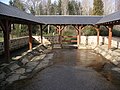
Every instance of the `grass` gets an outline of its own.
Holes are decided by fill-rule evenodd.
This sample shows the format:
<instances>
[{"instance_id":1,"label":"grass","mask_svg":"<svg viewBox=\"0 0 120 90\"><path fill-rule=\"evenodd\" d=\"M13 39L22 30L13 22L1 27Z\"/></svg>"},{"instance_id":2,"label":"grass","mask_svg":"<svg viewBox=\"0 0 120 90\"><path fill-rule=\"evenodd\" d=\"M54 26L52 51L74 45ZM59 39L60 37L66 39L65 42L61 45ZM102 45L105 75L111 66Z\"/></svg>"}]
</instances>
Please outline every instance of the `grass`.
<instances>
[{"instance_id":1,"label":"grass","mask_svg":"<svg viewBox=\"0 0 120 90\"><path fill-rule=\"evenodd\" d=\"M3 37L0 37L0 42L3 42L4 38L3 40Z\"/></svg>"}]
</instances>

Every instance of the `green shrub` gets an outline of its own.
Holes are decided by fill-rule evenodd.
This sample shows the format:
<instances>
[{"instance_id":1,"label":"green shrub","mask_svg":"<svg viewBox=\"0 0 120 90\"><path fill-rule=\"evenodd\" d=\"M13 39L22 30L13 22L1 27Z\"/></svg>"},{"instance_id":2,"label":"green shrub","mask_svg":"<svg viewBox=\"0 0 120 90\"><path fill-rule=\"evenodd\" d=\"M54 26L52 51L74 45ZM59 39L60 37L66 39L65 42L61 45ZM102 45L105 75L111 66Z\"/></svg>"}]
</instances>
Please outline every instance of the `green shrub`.
<instances>
[{"instance_id":1,"label":"green shrub","mask_svg":"<svg viewBox=\"0 0 120 90\"><path fill-rule=\"evenodd\" d=\"M97 33L94 27L92 26L86 26L82 31L82 35L89 36L97 35Z\"/></svg>"}]
</instances>

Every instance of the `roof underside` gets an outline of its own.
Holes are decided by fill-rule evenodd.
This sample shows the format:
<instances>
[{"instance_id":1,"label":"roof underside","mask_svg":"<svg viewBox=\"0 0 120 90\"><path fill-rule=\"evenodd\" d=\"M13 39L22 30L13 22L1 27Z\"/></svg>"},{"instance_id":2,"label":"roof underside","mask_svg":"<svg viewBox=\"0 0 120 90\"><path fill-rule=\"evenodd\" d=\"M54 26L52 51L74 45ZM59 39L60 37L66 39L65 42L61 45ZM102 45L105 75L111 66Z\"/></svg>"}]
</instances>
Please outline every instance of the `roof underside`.
<instances>
[{"instance_id":1,"label":"roof underside","mask_svg":"<svg viewBox=\"0 0 120 90\"><path fill-rule=\"evenodd\" d=\"M39 20L34 16L30 14L26 13L22 11L17 8L10 6L0 2L0 19L5 19L5 18L9 19L13 22L18 23L30 22L35 23L43 23L41 21L37 21Z\"/></svg>"},{"instance_id":2,"label":"roof underside","mask_svg":"<svg viewBox=\"0 0 120 90\"><path fill-rule=\"evenodd\" d=\"M101 16L88 16L74 15L62 16L64 15L58 15L54 16L36 16L39 18L37 19L45 23L46 24L54 24L52 25L57 24L68 24L66 25L70 24L71 25L76 24L80 24L85 25L83 24L88 25L95 24L103 17Z\"/></svg>"},{"instance_id":3,"label":"roof underside","mask_svg":"<svg viewBox=\"0 0 120 90\"><path fill-rule=\"evenodd\" d=\"M116 23L119 22L120 20L120 11L113 13L109 15L105 16L96 23L99 24L110 24L110 22L114 22L114 24L118 24ZM117 22L116 22L116 21L117 21Z\"/></svg>"},{"instance_id":4,"label":"roof underside","mask_svg":"<svg viewBox=\"0 0 120 90\"><path fill-rule=\"evenodd\" d=\"M30 14L24 12L16 8L5 4L0 2L0 20L11 19L9 20L13 23L22 23L20 24L25 23L25 24L29 23L42 24L48 24L55 25L57 24L72 25L78 24L83 25L93 25L97 24L101 25L104 24L106 25L111 24L113 25L120 24L120 11L114 13L103 17L101 16L84 16L76 15L70 16L72 15L64 16L57 15L52 16L48 15L50 16L34 16Z\"/></svg>"}]
</instances>

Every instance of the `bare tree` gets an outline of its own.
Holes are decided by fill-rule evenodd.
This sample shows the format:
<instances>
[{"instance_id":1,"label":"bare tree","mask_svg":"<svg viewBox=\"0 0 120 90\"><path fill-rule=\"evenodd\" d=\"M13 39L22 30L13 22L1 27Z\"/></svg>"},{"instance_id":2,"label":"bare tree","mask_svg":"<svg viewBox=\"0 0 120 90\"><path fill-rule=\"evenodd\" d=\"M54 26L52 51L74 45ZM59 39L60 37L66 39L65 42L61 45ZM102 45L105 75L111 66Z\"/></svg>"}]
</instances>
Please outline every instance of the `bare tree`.
<instances>
[{"instance_id":1,"label":"bare tree","mask_svg":"<svg viewBox=\"0 0 120 90\"><path fill-rule=\"evenodd\" d=\"M110 1L112 0L103 0L104 6L104 15L107 15L114 12L115 10L115 5L113 4L116 4L112 2L114 2L114 0Z\"/></svg>"},{"instance_id":2,"label":"bare tree","mask_svg":"<svg viewBox=\"0 0 120 90\"><path fill-rule=\"evenodd\" d=\"M27 10L30 12L31 10L32 9L35 13L36 14L40 13L39 10L40 12L39 8L42 2L42 0L21 0L24 4Z\"/></svg>"},{"instance_id":3,"label":"bare tree","mask_svg":"<svg viewBox=\"0 0 120 90\"><path fill-rule=\"evenodd\" d=\"M47 0L47 15L50 15L51 9L51 0Z\"/></svg>"},{"instance_id":4,"label":"bare tree","mask_svg":"<svg viewBox=\"0 0 120 90\"><path fill-rule=\"evenodd\" d=\"M88 15L90 14L90 0L82 0L82 7L83 13L81 14Z\"/></svg>"},{"instance_id":5,"label":"bare tree","mask_svg":"<svg viewBox=\"0 0 120 90\"><path fill-rule=\"evenodd\" d=\"M68 11L68 4L69 0L61 0L62 5L61 3L62 14L64 15L68 15L69 14Z\"/></svg>"},{"instance_id":6,"label":"bare tree","mask_svg":"<svg viewBox=\"0 0 120 90\"><path fill-rule=\"evenodd\" d=\"M116 11L120 10L120 0L115 0L115 7Z\"/></svg>"}]
</instances>

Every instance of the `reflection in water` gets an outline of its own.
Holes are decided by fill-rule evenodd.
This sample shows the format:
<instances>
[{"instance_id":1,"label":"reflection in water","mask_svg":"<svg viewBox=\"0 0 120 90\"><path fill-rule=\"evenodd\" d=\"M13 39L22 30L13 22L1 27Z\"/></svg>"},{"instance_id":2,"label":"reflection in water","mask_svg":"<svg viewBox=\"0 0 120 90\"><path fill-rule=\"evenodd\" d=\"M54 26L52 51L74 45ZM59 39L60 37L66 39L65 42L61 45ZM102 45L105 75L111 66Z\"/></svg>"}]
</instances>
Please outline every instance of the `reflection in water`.
<instances>
[{"instance_id":1,"label":"reflection in water","mask_svg":"<svg viewBox=\"0 0 120 90\"><path fill-rule=\"evenodd\" d=\"M80 66L78 65L87 66L94 65L100 63L104 63L105 62L104 58L97 54L92 50L84 50L70 49L57 49L59 50L54 50L55 54L54 61L56 63L60 63L58 64L62 63L63 65L63 63L69 65L73 65L78 66L76 65Z\"/></svg>"},{"instance_id":2,"label":"reflection in water","mask_svg":"<svg viewBox=\"0 0 120 90\"><path fill-rule=\"evenodd\" d=\"M103 72L103 71L105 64L109 61L105 59L105 58L98 54L93 51L95 50L86 50L70 49L58 49L56 50L55 48L54 52L55 52L54 60L55 64L63 64L68 65L72 66L71 65L75 67L76 68L78 68L80 66L90 67L94 69L100 73L109 81L113 82L118 82L120 85L120 81L119 83L118 81L118 80L113 77L115 75L112 75L111 71L107 71Z\"/></svg>"}]
</instances>

